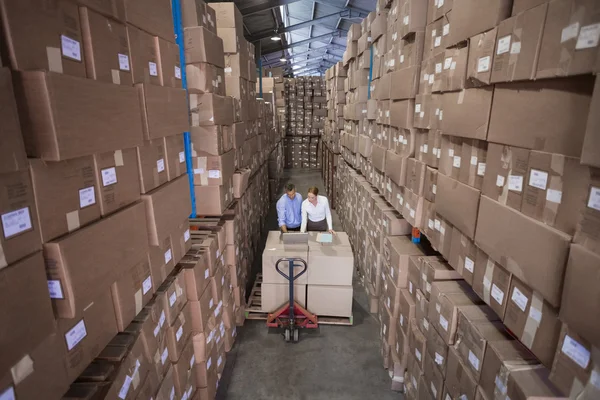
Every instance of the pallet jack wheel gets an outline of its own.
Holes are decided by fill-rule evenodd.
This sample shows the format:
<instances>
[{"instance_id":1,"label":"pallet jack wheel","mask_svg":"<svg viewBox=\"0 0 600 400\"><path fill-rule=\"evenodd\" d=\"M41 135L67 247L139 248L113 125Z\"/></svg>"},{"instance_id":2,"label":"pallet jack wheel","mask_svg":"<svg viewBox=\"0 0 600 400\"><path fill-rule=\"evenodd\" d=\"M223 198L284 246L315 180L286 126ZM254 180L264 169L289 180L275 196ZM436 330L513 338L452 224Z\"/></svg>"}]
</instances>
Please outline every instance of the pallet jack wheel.
<instances>
[{"instance_id":1,"label":"pallet jack wheel","mask_svg":"<svg viewBox=\"0 0 600 400\"><path fill-rule=\"evenodd\" d=\"M284 333L285 341L285 342L289 342L290 340L290 329L288 328L286 328Z\"/></svg>"},{"instance_id":2,"label":"pallet jack wheel","mask_svg":"<svg viewBox=\"0 0 600 400\"><path fill-rule=\"evenodd\" d=\"M297 329L294 329L293 337L293 341L296 342L298 342L299 338L299 329L295 328Z\"/></svg>"}]
</instances>

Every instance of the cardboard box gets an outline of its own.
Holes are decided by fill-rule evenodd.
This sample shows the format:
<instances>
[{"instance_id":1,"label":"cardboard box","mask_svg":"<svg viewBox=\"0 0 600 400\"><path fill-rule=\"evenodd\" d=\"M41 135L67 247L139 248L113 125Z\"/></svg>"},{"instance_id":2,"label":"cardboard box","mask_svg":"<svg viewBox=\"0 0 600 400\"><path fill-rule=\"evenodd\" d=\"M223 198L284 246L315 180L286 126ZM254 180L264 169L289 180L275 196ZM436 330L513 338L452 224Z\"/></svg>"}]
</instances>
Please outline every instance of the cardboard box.
<instances>
[{"instance_id":1,"label":"cardboard box","mask_svg":"<svg viewBox=\"0 0 600 400\"><path fill-rule=\"evenodd\" d=\"M201 186L209 186L222 185L231 180L235 169L235 152L231 150L224 154L219 156L204 156L194 157L192 161L194 172L194 184Z\"/></svg>"},{"instance_id":2,"label":"cardboard box","mask_svg":"<svg viewBox=\"0 0 600 400\"><path fill-rule=\"evenodd\" d=\"M94 161L92 155L54 163L46 163L38 159L30 159L31 174L36 202L39 227L43 244L63 235L76 230L100 218L100 206L97 197L98 182L94 170Z\"/></svg>"},{"instance_id":3,"label":"cardboard box","mask_svg":"<svg viewBox=\"0 0 600 400\"><path fill-rule=\"evenodd\" d=\"M180 60L180 53L178 45L158 37L155 38L159 57L158 59L159 63L158 65L160 81L162 86L174 88L182 88L182 74Z\"/></svg>"},{"instance_id":4,"label":"cardboard box","mask_svg":"<svg viewBox=\"0 0 600 400\"><path fill-rule=\"evenodd\" d=\"M425 363L425 355L427 354L426 345L426 338L415 323L411 320L410 327L410 331L408 336L409 346L409 358L413 356L419 368L423 368Z\"/></svg>"},{"instance_id":5,"label":"cardboard box","mask_svg":"<svg viewBox=\"0 0 600 400\"><path fill-rule=\"evenodd\" d=\"M100 152L110 151L137 146L142 143L142 134L139 104L135 88L110 84L53 73L33 72L18 73L15 85L15 91L20 112L21 122L27 153L31 157L37 157L49 161L59 161ZM101 124L90 124L90 121L105 121Z\"/></svg>"},{"instance_id":6,"label":"cardboard box","mask_svg":"<svg viewBox=\"0 0 600 400\"><path fill-rule=\"evenodd\" d=\"M306 277L308 285L330 285L351 286L354 267L354 258L353 253L350 247L333 246L329 247L314 247L310 249L307 262L310 266Z\"/></svg>"},{"instance_id":7,"label":"cardboard box","mask_svg":"<svg viewBox=\"0 0 600 400\"><path fill-rule=\"evenodd\" d=\"M443 58L443 63L441 77L441 91L452 91L464 89L466 81L466 74L468 66L469 45L459 48L449 49L445 51Z\"/></svg>"},{"instance_id":8,"label":"cardboard box","mask_svg":"<svg viewBox=\"0 0 600 400\"><path fill-rule=\"evenodd\" d=\"M56 314L62 318L71 318L97 296L108 288L119 276L119 268L132 266L142 258L148 250L148 239L142 228L146 225L145 208L141 202L136 204L84 228L44 245L44 253L49 281L53 281L53 302ZM129 246L123 250L121 243L127 238ZM88 284L91 278L96 284L91 289Z\"/></svg>"},{"instance_id":9,"label":"cardboard box","mask_svg":"<svg viewBox=\"0 0 600 400\"><path fill-rule=\"evenodd\" d=\"M119 0L110 0L106 1L100 0L79 0L78 3L95 11L103 15L105 15L121 22L125 22L125 5L123 1Z\"/></svg>"},{"instance_id":10,"label":"cardboard box","mask_svg":"<svg viewBox=\"0 0 600 400\"><path fill-rule=\"evenodd\" d=\"M289 285L277 283L270 283L261 285L261 306L263 312L273 312L286 303L289 302ZM307 284L294 284L294 300L303 307L307 307Z\"/></svg>"},{"instance_id":11,"label":"cardboard box","mask_svg":"<svg viewBox=\"0 0 600 400\"><path fill-rule=\"evenodd\" d=\"M479 208L480 191L452 179L442 174L438 174L438 178L436 200L436 211L471 239L475 237L475 229L477 221L477 215Z\"/></svg>"},{"instance_id":12,"label":"cardboard box","mask_svg":"<svg viewBox=\"0 0 600 400\"><path fill-rule=\"evenodd\" d=\"M446 377L448 358L448 351L449 347L435 329L431 328L424 332L427 339L426 348L430 360L433 364L433 367L437 369L434 373L438 376Z\"/></svg>"},{"instance_id":13,"label":"cardboard box","mask_svg":"<svg viewBox=\"0 0 600 400\"><path fill-rule=\"evenodd\" d=\"M240 52L240 43L242 39L243 35L243 31L239 32L234 28L222 28L218 26L217 29L217 34L223 41L223 49L224 53L229 54L235 54Z\"/></svg>"},{"instance_id":14,"label":"cardboard box","mask_svg":"<svg viewBox=\"0 0 600 400\"><path fill-rule=\"evenodd\" d=\"M490 306L500 317L504 317L512 275L512 274L491 259L483 251L478 250L474 268L472 285L473 289L484 302Z\"/></svg>"},{"instance_id":15,"label":"cardboard box","mask_svg":"<svg viewBox=\"0 0 600 400\"><path fill-rule=\"evenodd\" d=\"M456 345L456 354L464 366L474 378L475 382L479 382L486 353L489 350L488 343L492 342L513 340L513 337L508 333L496 314L489 306L463 306L459 311Z\"/></svg>"},{"instance_id":16,"label":"cardboard box","mask_svg":"<svg viewBox=\"0 0 600 400\"><path fill-rule=\"evenodd\" d=\"M352 312L353 286L335 286L313 285L307 285L307 309L311 312L320 316L352 317Z\"/></svg>"},{"instance_id":17,"label":"cardboard box","mask_svg":"<svg viewBox=\"0 0 600 400\"><path fill-rule=\"evenodd\" d=\"M11 266L0 270L0 287L3 301L7 304L11 301L11 307L7 308L3 320L3 325L2 335L10 345L5 348L0 366L0 370L8 371L19 364L24 356L29 355L55 331L55 325L51 302L49 301L48 290L52 290L52 286L46 280L44 262L41 251L23 259ZM24 324L22 319L25 315L31 319L30 323Z\"/></svg>"},{"instance_id":18,"label":"cardboard box","mask_svg":"<svg viewBox=\"0 0 600 400\"><path fill-rule=\"evenodd\" d=\"M427 300L431 300L432 284L437 281L448 281L461 280L460 274L449 266L441 256L428 256L426 257L421 257L420 270L421 275L419 287ZM454 288L456 287L452 286L450 287Z\"/></svg>"},{"instance_id":19,"label":"cardboard box","mask_svg":"<svg viewBox=\"0 0 600 400\"><path fill-rule=\"evenodd\" d=\"M536 74L540 48L547 10L547 5L543 4L501 22L498 27L496 47L492 69L491 83L534 79Z\"/></svg>"},{"instance_id":20,"label":"cardboard box","mask_svg":"<svg viewBox=\"0 0 600 400\"><path fill-rule=\"evenodd\" d=\"M510 297L503 320L506 326L546 367L550 368L553 361L560 331L560 322L556 311L533 290L518 279L513 276L508 294Z\"/></svg>"},{"instance_id":21,"label":"cardboard box","mask_svg":"<svg viewBox=\"0 0 600 400\"><path fill-rule=\"evenodd\" d=\"M200 63L196 64L190 64L186 65L186 75L188 83L188 91L191 93L204 93L211 92L223 96L226 94L225 75L223 68L218 67L214 65L206 63Z\"/></svg>"},{"instance_id":22,"label":"cardboard box","mask_svg":"<svg viewBox=\"0 0 600 400\"><path fill-rule=\"evenodd\" d=\"M450 254L448 262L462 277L469 285L473 286L473 276L475 268L475 264L478 250L474 242L462 233L458 228L454 227L452 231Z\"/></svg>"},{"instance_id":23,"label":"cardboard box","mask_svg":"<svg viewBox=\"0 0 600 400\"><path fill-rule=\"evenodd\" d=\"M165 399L169 398L171 393L175 394L175 384L173 374L173 368L171 362L165 362L168 367L164 377L159 385L158 390L156 394L156 399Z\"/></svg>"},{"instance_id":24,"label":"cardboard box","mask_svg":"<svg viewBox=\"0 0 600 400\"><path fill-rule=\"evenodd\" d=\"M190 215L191 210L188 180L186 176L182 176L147 194L142 195L142 199L146 206L146 210L148 225L148 237L150 245L158 246L164 238L177 229L180 223L185 217Z\"/></svg>"},{"instance_id":25,"label":"cardboard box","mask_svg":"<svg viewBox=\"0 0 600 400\"><path fill-rule=\"evenodd\" d=\"M155 85L161 85L161 79L158 68L159 62L159 54L155 37L128 24L127 29L127 33L130 55L131 53L131 72L134 84L143 83Z\"/></svg>"},{"instance_id":26,"label":"cardboard box","mask_svg":"<svg viewBox=\"0 0 600 400\"><path fill-rule=\"evenodd\" d=\"M574 242L582 245L588 249L597 253L600 254L600 240L596 229L598 222L599 213L598 200L598 188L600 185L598 175L593 175L589 186L586 205L581 211L580 217L574 239Z\"/></svg>"},{"instance_id":27,"label":"cardboard box","mask_svg":"<svg viewBox=\"0 0 600 400\"><path fill-rule=\"evenodd\" d=\"M63 340L61 344L61 361L66 366L68 378L71 382L77 378L111 340L118 333L110 291L106 289L97 293L95 298L92 297L90 303L79 306L71 319L57 319L57 332ZM96 261L95 267L99 265ZM100 258L96 256L96 260Z\"/></svg>"},{"instance_id":28,"label":"cardboard box","mask_svg":"<svg viewBox=\"0 0 600 400\"><path fill-rule=\"evenodd\" d=\"M441 129L444 134L483 140L488 139L488 126L491 127L490 114L492 107L492 97L495 90L491 87L467 89L458 92L452 92L443 94L443 117L440 118L442 124Z\"/></svg>"},{"instance_id":29,"label":"cardboard box","mask_svg":"<svg viewBox=\"0 0 600 400\"><path fill-rule=\"evenodd\" d=\"M169 349L169 355L171 362L178 363L185 354L193 353L193 347L191 351L187 350L188 339L192 333L191 318L191 309L187 302L175 319L174 323L167 329L167 345Z\"/></svg>"},{"instance_id":30,"label":"cardboard box","mask_svg":"<svg viewBox=\"0 0 600 400\"><path fill-rule=\"evenodd\" d=\"M419 64L414 66L400 69L395 71L390 74L391 83L390 90L390 99L394 100L414 98L418 91L419 87L420 68Z\"/></svg>"},{"instance_id":31,"label":"cardboard box","mask_svg":"<svg viewBox=\"0 0 600 400\"><path fill-rule=\"evenodd\" d=\"M187 172L185 150L184 138L183 134L176 134L164 138L167 160L167 172L168 180L171 181L184 174Z\"/></svg>"},{"instance_id":32,"label":"cardboard box","mask_svg":"<svg viewBox=\"0 0 600 400\"><path fill-rule=\"evenodd\" d=\"M203 155L220 155L229 151L232 147L231 134L225 127L218 125L208 125L206 126L192 127L190 132L192 144L192 156Z\"/></svg>"},{"instance_id":33,"label":"cardboard box","mask_svg":"<svg viewBox=\"0 0 600 400\"><path fill-rule=\"evenodd\" d=\"M481 189L482 187L486 166L486 160L488 143L484 141L473 139L465 139L462 141L461 160L462 160L459 172L459 181L477 189Z\"/></svg>"},{"instance_id":34,"label":"cardboard box","mask_svg":"<svg viewBox=\"0 0 600 400\"><path fill-rule=\"evenodd\" d=\"M593 86L590 77L585 76L575 78L548 80L532 82L496 85L489 127L488 141L493 142L571 156L580 157L585 131L585 122L588 114Z\"/></svg>"},{"instance_id":35,"label":"cardboard box","mask_svg":"<svg viewBox=\"0 0 600 400\"><path fill-rule=\"evenodd\" d=\"M185 28L201 26L210 30L213 29L216 33L216 20L214 10L206 5L206 3L202 1L189 0L185 0L181 2L182 12L182 23ZM209 23L209 16L211 20Z\"/></svg>"},{"instance_id":36,"label":"cardboard box","mask_svg":"<svg viewBox=\"0 0 600 400\"><path fill-rule=\"evenodd\" d=\"M196 202L196 211L198 215L208 216L215 215L222 215L233 199L233 185L231 180L226 185L216 186L195 186L194 189L196 194L196 198L201 200Z\"/></svg>"},{"instance_id":37,"label":"cardboard box","mask_svg":"<svg viewBox=\"0 0 600 400\"><path fill-rule=\"evenodd\" d=\"M101 214L104 216L108 215L140 199L140 180L138 166L138 158L136 149L131 148L129 149L119 150L112 152L100 153L93 155L94 165L94 172L98 183L99 193L98 195Z\"/></svg>"},{"instance_id":38,"label":"cardboard box","mask_svg":"<svg viewBox=\"0 0 600 400\"><path fill-rule=\"evenodd\" d=\"M458 355L457 351L451 346L449 350L447 372L445 386L448 393L456 393L468 399L475 399L477 388L477 382L472 375L466 365Z\"/></svg>"},{"instance_id":39,"label":"cardboard box","mask_svg":"<svg viewBox=\"0 0 600 400\"><path fill-rule=\"evenodd\" d=\"M237 170L233 177L233 192L234 198L238 199L242 197L248 187L248 186L252 171L248 169Z\"/></svg>"},{"instance_id":40,"label":"cardboard box","mask_svg":"<svg viewBox=\"0 0 600 400\"><path fill-rule=\"evenodd\" d=\"M399 314L398 321L400 329L401 334L408 337L410 329L410 324L412 320L416 317L416 311L415 302L407 289L401 289L400 293L399 302Z\"/></svg>"},{"instance_id":41,"label":"cardboard box","mask_svg":"<svg viewBox=\"0 0 600 400\"><path fill-rule=\"evenodd\" d=\"M150 140L158 138L182 133L189 130L189 119L187 111L187 102L185 90L176 88L163 87L145 84L136 84L139 96L145 140Z\"/></svg>"},{"instance_id":42,"label":"cardboard box","mask_svg":"<svg viewBox=\"0 0 600 400\"><path fill-rule=\"evenodd\" d=\"M475 35L493 28L510 16L512 8L512 1L508 0L493 0L483 6L475 0L454 0L452 6L452 28L450 35L445 44L448 45L454 45Z\"/></svg>"},{"instance_id":43,"label":"cardboard box","mask_svg":"<svg viewBox=\"0 0 600 400\"><path fill-rule=\"evenodd\" d=\"M392 281L400 288L406 288L408 284L409 268L409 261L412 257L425 255L423 251L412 243L408 236L390 236L385 239L384 246L384 251L382 255L390 267L390 269L388 273Z\"/></svg>"},{"instance_id":44,"label":"cardboard box","mask_svg":"<svg viewBox=\"0 0 600 400\"><path fill-rule=\"evenodd\" d=\"M185 58L187 64L208 63L221 68L225 68L223 42L221 38L207 29L202 27L193 27L184 29L185 49Z\"/></svg>"},{"instance_id":45,"label":"cardboard box","mask_svg":"<svg viewBox=\"0 0 600 400\"><path fill-rule=\"evenodd\" d=\"M6 46L12 69L21 71L34 70L49 71L84 78L86 74L81 25L77 5L69 1L57 0L42 4L36 0L29 0L20 2L4 1L0 3ZM31 12L36 9L40 12Z\"/></svg>"},{"instance_id":46,"label":"cardboard box","mask_svg":"<svg viewBox=\"0 0 600 400\"><path fill-rule=\"evenodd\" d=\"M0 173L13 172L27 168L27 162L16 105L13 88L11 74L8 68L0 68L0 118L3 122L0 131L2 138L2 146L0 150Z\"/></svg>"},{"instance_id":47,"label":"cardboard box","mask_svg":"<svg viewBox=\"0 0 600 400\"><path fill-rule=\"evenodd\" d=\"M154 289L158 288L170 274L173 270L176 264L173 255L173 247L170 236L163 240L159 246L150 246L149 255L153 283L155 281Z\"/></svg>"},{"instance_id":48,"label":"cardboard box","mask_svg":"<svg viewBox=\"0 0 600 400\"><path fill-rule=\"evenodd\" d=\"M234 117L232 99L227 97L220 96L209 93L203 94L190 94L189 98L192 126L221 125L231 125L235 122Z\"/></svg>"},{"instance_id":49,"label":"cardboard box","mask_svg":"<svg viewBox=\"0 0 600 400\"><path fill-rule=\"evenodd\" d=\"M223 3L211 3L207 6L214 10L216 15L217 26L220 28L235 28L239 32L243 32L243 19L242 15L237 6L233 4Z\"/></svg>"},{"instance_id":50,"label":"cardboard box","mask_svg":"<svg viewBox=\"0 0 600 400\"><path fill-rule=\"evenodd\" d=\"M170 41L174 41L174 29L171 11L171 3L167 0L153 0L149 2L142 0L128 0L125 2L126 8L126 18L127 22L157 36Z\"/></svg>"},{"instance_id":51,"label":"cardboard box","mask_svg":"<svg viewBox=\"0 0 600 400\"><path fill-rule=\"evenodd\" d=\"M491 84L492 69L494 57L494 52L498 29L496 27L486 32L474 36L469 39L469 50L466 77L468 84L474 86L483 86Z\"/></svg>"},{"instance_id":52,"label":"cardboard box","mask_svg":"<svg viewBox=\"0 0 600 400\"><path fill-rule=\"evenodd\" d=\"M600 148L600 135L597 134L600 121L598 117L600 108L600 80L597 80L595 84L587 124L581 155L581 163L585 165L600 167L600 152L596 149Z\"/></svg>"},{"instance_id":53,"label":"cardboard box","mask_svg":"<svg viewBox=\"0 0 600 400\"><path fill-rule=\"evenodd\" d=\"M424 182L425 178L426 164L413 158L409 158L407 164L407 170L406 187L414 193L419 196L423 195Z\"/></svg>"},{"instance_id":54,"label":"cardboard box","mask_svg":"<svg viewBox=\"0 0 600 400\"><path fill-rule=\"evenodd\" d=\"M194 371L195 361L194 348L191 339L189 339L184 346L181 356L174 366L173 372L176 395L182 397L191 396L196 387L196 377Z\"/></svg>"},{"instance_id":55,"label":"cardboard box","mask_svg":"<svg viewBox=\"0 0 600 400\"><path fill-rule=\"evenodd\" d=\"M33 186L28 170L24 171L0 174L0 186L2 195L0 197L0 215L2 222L2 236L0 236L0 246L3 250L3 256L0 262L1 269L41 249L40 230L38 223L37 209L34 196Z\"/></svg>"},{"instance_id":56,"label":"cardboard box","mask_svg":"<svg viewBox=\"0 0 600 400\"><path fill-rule=\"evenodd\" d=\"M159 138L149 141L145 141L143 146L136 148L138 164L138 168L140 181L140 190L142 194L150 192L168 181L168 174L167 170L168 162L166 154L165 142L163 138Z\"/></svg>"},{"instance_id":57,"label":"cardboard box","mask_svg":"<svg viewBox=\"0 0 600 400\"><path fill-rule=\"evenodd\" d=\"M528 284L553 306L558 306L560 302L560 293L569 244L571 240L570 236L547 226L486 197L482 196L479 212L477 229L475 240L476 245L492 258ZM524 235L530 238L525 245L518 237ZM542 281L536 278L542 273L548 278Z\"/></svg>"},{"instance_id":58,"label":"cardboard box","mask_svg":"<svg viewBox=\"0 0 600 400\"><path fill-rule=\"evenodd\" d=\"M489 142L486 158L485 172L482 187L482 194L498 202L516 210L520 212L523 199L524 181L528 170L530 150L511 146L505 146Z\"/></svg>"},{"instance_id":59,"label":"cardboard box","mask_svg":"<svg viewBox=\"0 0 600 400\"><path fill-rule=\"evenodd\" d=\"M249 69L248 65L251 65L252 63L247 57L242 54L226 54L224 61L224 71L226 76L235 77L239 77L245 79L250 79ZM263 81L267 81L264 78ZM267 82L263 82L264 85Z\"/></svg>"},{"instance_id":60,"label":"cardboard box","mask_svg":"<svg viewBox=\"0 0 600 400\"><path fill-rule=\"evenodd\" d=\"M577 244L572 244L570 249L568 262L566 270L560 312L560 319L587 341L596 347L600 346L600 327L597 321L589 319L589 315L595 315L596 310L600 308L600 304L593 295L597 282L597 270L600 266L600 256ZM583 312L581 310L588 310L592 313Z\"/></svg>"},{"instance_id":61,"label":"cardboard box","mask_svg":"<svg viewBox=\"0 0 600 400\"><path fill-rule=\"evenodd\" d=\"M62 342L65 339L58 334L54 333L46 336L40 344L30 349L30 358L33 363L33 369L31 373L26 375L22 380L17 381L12 375L10 370L3 367L4 375L0 380L0 392L4 394L19 396L19 398L35 398L44 397L59 398L63 396L69 388L71 381L67 376L66 367L62 358L64 352L62 348Z\"/></svg>"},{"instance_id":62,"label":"cardboard box","mask_svg":"<svg viewBox=\"0 0 600 400\"><path fill-rule=\"evenodd\" d=\"M146 254L140 261L125 271L110 287L118 331L123 332L136 315L140 313L143 307L149 302L160 282L153 282L150 267L149 259Z\"/></svg>"},{"instance_id":63,"label":"cardboard box","mask_svg":"<svg viewBox=\"0 0 600 400\"><path fill-rule=\"evenodd\" d=\"M440 154L441 153L438 169L440 173L456 180L458 180L460 173L460 168L462 164L462 145L463 139L459 137L442 135Z\"/></svg>"},{"instance_id":64,"label":"cardboard box","mask_svg":"<svg viewBox=\"0 0 600 400\"><path fill-rule=\"evenodd\" d=\"M85 55L85 65L87 73L87 77L93 79L108 83L121 84L129 86L133 85L133 80L131 71L130 54L126 27L86 7L81 7L79 11L83 35L83 48Z\"/></svg>"},{"instance_id":65,"label":"cardboard box","mask_svg":"<svg viewBox=\"0 0 600 400\"><path fill-rule=\"evenodd\" d=\"M436 366L432 358L428 353L423 354L424 362L423 370L424 376L424 380L427 389L432 399L438 400L442 400L442 397L444 385L444 378L440 370ZM423 390L424 388L419 389Z\"/></svg>"}]
</instances>

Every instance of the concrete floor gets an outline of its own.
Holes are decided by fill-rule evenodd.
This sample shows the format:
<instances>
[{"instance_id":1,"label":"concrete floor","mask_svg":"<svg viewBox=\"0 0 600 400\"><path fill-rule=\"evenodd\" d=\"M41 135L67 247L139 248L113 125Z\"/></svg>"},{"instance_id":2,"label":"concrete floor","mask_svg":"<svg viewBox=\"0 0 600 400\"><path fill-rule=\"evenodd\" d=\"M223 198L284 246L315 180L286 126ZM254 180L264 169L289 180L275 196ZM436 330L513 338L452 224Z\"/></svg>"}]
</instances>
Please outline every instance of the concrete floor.
<instances>
[{"instance_id":1,"label":"concrete floor","mask_svg":"<svg viewBox=\"0 0 600 400\"><path fill-rule=\"evenodd\" d=\"M379 323L368 311L366 294L360 285L355 285L353 308L354 326L340 326L322 325L316 330L302 330L299 343L286 343L280 332L269 331L264 321L247 320L239 332L234 349L228 354L224 373L220 382L217 399L287 400L340 399L402 399L403 395L390 391L391 381L383 367L378 334ZM282 183L293 182L305 199L308 187L315 185L325 193L320 171L288 170ZM276 207L272 204L267 223L267 230L277 230ZM333 212L333 230L341 229L338 216ZM253 276L262 269L260 256L253 267ZM264 248L265 235L260 252Z\"/></svg>"}]
</instances>

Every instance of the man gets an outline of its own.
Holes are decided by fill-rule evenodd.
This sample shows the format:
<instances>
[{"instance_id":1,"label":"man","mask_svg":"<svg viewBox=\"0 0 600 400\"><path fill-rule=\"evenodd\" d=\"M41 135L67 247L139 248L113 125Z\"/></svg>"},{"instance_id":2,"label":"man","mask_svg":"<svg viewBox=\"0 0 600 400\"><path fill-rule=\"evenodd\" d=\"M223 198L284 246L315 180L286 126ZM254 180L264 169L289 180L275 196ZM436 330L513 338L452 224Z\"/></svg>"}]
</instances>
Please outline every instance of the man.
<instances>
[{"instance_id":1,"label":"man","mask_svg":"<svg viewBox=\"0 0 600 400\"><path fill-rule=\"evenodd\" d=\"M300 231L301 220L302 196L296 192L295 185L289 182L286 186L286 193L278 200L276 205L278 217L278 224L282 232L286 233L289 231Z\"/></svg>"}]
</instances>

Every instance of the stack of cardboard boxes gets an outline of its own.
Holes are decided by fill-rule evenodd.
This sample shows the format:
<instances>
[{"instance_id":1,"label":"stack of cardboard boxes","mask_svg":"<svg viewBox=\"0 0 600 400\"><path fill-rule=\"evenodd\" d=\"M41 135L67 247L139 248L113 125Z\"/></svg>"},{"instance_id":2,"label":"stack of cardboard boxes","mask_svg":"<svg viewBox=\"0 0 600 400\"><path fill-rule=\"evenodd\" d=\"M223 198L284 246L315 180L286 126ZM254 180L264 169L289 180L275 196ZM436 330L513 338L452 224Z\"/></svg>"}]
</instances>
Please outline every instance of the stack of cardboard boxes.
<instances>
[{"instance_id":1,"label":"stack of cardboard boxes","mask_svg":"<svg viewBox=\"0 0 600 400\"><path fill-rule=\"evenodd\" d=\"M361 246L369 232L369 219L359 213L363 202L381 202L393 208L423 235L464 281L440 284L427 281L423 269L432 270L425 258L415 264L415 281L408 280L408 286L432 287L430 294L416 292L414 322L408 333L409 350L406 389L409 397L458 398L510 398L564 395L598 397L598 323L588 316L597 314L598 305L585 299L597 297L597 290L590 289L589 277L598 274L598 194L597 109L598 85L593 74L599 70L597 3L568 0L537 1L495 0L484 6L471 0L431 1L427 4L419 1L379 1L377 8L361 25L351 26L344 62L328 72L333 81L336 68L348 68L345 84L349 91L343 113L347 121L342 138L344 163L338 168L338 184L346 188L337 204L346 228L356 246L359 262L369 268L369 250ZM431 304L433 294L435 307L419 314L419 304ZM368 78L370 51L373 55L372 82ZM506 327L518 340L506 340ZM445 304L452 306L452 314L443 315ZM419 357L412 350L422 344ZM364 88L372 94L365 102ZM368 287L376 296L378 288Z\"/></svg>"},{"instance_id":2,"label":"stack of cardboard boxes","mask_svg":"<svg viewBox=\"0 0 600 400\"><path fill-rule=\"evenodd\" d=\"M150 4L132 1L102 5L86 1L29 1L0 3L6 56L12 70L2 67L2 194L2 280L7 286L2 295L8 311L5 327L6 349L1 372L0 394L9 398L60 398L71 387L71 391L95 391L103 397L118 393L125 398L134 398L143 391L150 396L175 388L170 377L179 357L167 335L176 328L186 294L177 289L183 285L183 275L175 267L191 246L187 217L191 211L182 132L189 130L185 91L181 87L181 72L169 1L154 1ZM146 314L172 316L161 321L157 335L150 328L135 329ZM114 372L98 377L98 366L107 366ZM165 301L168 293L176 302Z\"/></svg>"},{"instance_id":3,"label":"stack of cardboard boxes","mask_svg":"<svg viewBox=\"0 0 600 400\"><path fill-rule=\"evenodd\" d=\"M322 151L321 136L323 136L327 113L325 80L321 77L309 76L305 77L301 76L296 78L286 78L279 84L279 91L283 91L285 95L285 105L287 109L287 122L286 138L284 143L285 161L286 168L321 168L322 158Z\"/></svg>"},{"instance_id":4,"label":"stack of cardboard boxes","mask_svg":"<svg viewBox=\"0 0 600 400\"><path fill-rule=\"evenodd\" d=\"M281 233L277 231L271 231L268 236L263 254L262 263L261 308L263 312L272 312L289 302L289 281L277 272L276 267L280 259L297 259L294 263L293 273L298 274L304 269L302 261L306 263L307 269L294 283L294 300L299 304L318 316L351 317L353 293L352 280L354 268L354 257L348 236L343 232L337 232L331 243L322 243L318 232L310 232L308 243L302 244L286 244L281 241ZM281 261L278 266L279 270L289 276L289 262Z\"/></svg>"}]
</instances>

